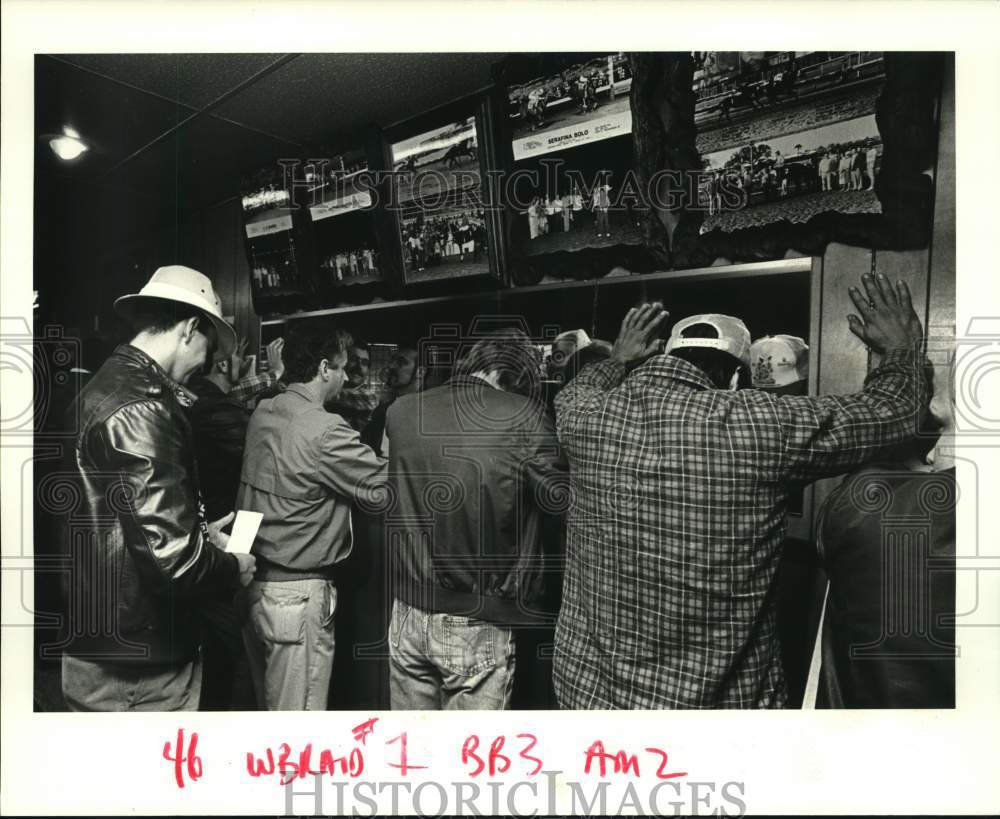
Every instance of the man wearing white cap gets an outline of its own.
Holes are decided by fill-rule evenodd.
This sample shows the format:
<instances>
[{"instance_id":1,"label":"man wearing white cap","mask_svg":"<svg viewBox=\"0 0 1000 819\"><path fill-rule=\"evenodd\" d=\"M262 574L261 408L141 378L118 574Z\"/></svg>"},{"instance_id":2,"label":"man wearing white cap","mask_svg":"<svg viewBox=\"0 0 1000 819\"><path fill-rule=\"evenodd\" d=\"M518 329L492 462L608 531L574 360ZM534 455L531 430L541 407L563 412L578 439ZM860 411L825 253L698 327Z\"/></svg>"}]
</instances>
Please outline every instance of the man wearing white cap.
<instances>
[{"instance_id":1,"label":"man wearing white cap","mask_svg":"<svg viewBox=\"0 0 1000 819\"><path fill-rule=\"evenodd\" d=\"M802 338L790 335L780 335L761 337L750 346L750 368L753 387L782 395L806 395L808 383L809 349Z\"/></svg>"},{"instance_id":2,"label":"man wearing white cap","mask_svg":"<svg viewBox=\"0 0 1000 819\"><path fill-rule=\"evenodd\" d=\"M73 520L83 522L69 534L73 570L68 580L68 634L64 644L62 678L65 701L72 710L197 710L201 685L201 666L197 633L197 603L227 596L251 580L255 562L251 555L226 555L227 537L219 531L228 518L208 526L202 514L191 428L184 411L192 395L181 385L211 357L222 358L232 354L236 333L222 318L220 301L208 277L192 269L176 265L159 268L139 293L116 300L115 310L132 324L136 334L130 343L119 346L81 392L74 411L79 421L72 467L78 482L79 502Z\"/></svg>"},{"instance_id":3,"label":"man wearing white cap","mask_svg":"<svg viewBox=\"0 0 1000 819\"><path fill-rule=\"evenodd\" d=\"M566 363L575 352L592 343L589 336L584 329L576 329L563 332L553 338L551 354L546 363L547 372L550 378L560 380Z\"/></svg>"},{"instance_id":4,"label":"man wearing white cap","mask_svg":"<svg viewBox=\"0 0 1000 819\"><path fill-rule=\"evenodd\" d=\"M554 685L563 708L783 708L787 694L776 622L774 582L784 540L789 493L813 480L845 472L914 433L930 389L919 362L922 331L905 284L891 285L882 277L863 279L867 297L852 287L851 297L862 318L848 316L851 330L883 359L859 393L847 396L780 396L759 390L736 390L740 368L750 364L750 334L742 321L725 315L697 315L675 324L664 355L655 355L658 331L667 315L657 303L631 309L624 320L610 359L586 366L556 397L557 433L569 460L574 500L568 514L565 581L555 640Z\"/></svg>"}]
</instances>

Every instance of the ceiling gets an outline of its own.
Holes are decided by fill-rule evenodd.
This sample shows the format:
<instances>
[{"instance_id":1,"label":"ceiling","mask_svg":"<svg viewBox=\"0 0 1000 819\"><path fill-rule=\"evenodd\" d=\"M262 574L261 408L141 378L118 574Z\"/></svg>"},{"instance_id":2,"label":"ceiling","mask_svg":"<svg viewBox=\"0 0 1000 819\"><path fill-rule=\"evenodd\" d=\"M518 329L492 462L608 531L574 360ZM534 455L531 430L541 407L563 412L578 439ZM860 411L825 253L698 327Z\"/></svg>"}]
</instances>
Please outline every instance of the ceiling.
<instances>
[{"instance_id":1,"label":"ceiling","mask_svg":"<svg viewBox=\"0 0 1000 819\"><path fill-rule=\"evenodd\" d=\"M38 55L35 62L35 129L40 140L36 158L36 211L73 196L86 200L93 215L134 218L136 207L156 219L206 207L238 194L241 174L285 156L316 156L318 151L352 149L366 127L393 125L492 84L492 66L506 54L488 53L273 54L122 54ZM75 163L63 163L42 147L45 135L59 132L69 124L94 146Z\"/></svg>"}]
</instances>

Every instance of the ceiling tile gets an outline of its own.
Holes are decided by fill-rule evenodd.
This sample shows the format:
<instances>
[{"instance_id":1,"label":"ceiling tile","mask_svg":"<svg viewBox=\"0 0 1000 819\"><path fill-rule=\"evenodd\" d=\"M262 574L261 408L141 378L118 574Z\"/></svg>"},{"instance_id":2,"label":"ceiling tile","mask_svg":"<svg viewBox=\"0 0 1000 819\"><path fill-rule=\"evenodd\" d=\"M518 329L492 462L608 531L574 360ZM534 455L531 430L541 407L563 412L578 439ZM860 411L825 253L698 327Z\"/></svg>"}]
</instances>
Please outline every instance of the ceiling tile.
<instances>
[{"instance_id":1,"label":"ceiling tile","mask_svg":"<svg viewBox=\"0 0 1000 819\"><path fill-rule=\"evenodd\" d=\"M120 82L129 84L194 108L204 107L281 57L281 54L238 53L234 54L89 54L61 55L61 59Z\"/></svg>"},{"instance_id":2,"label":"ceiling tile","mask_svg":"<svg viewBox=\"0 0 1000 819\"><path fill-rule=\"evenodd\" d=\"M356 133L369 124L385 126L416 116L431 108L470 94L490 84L492 80L491 67L505 54L485 53L460 53L304 54L226 102L217 111L221 116L287 139L316 146L325 143L334 136Z\"/></svg>"}]
</instances>

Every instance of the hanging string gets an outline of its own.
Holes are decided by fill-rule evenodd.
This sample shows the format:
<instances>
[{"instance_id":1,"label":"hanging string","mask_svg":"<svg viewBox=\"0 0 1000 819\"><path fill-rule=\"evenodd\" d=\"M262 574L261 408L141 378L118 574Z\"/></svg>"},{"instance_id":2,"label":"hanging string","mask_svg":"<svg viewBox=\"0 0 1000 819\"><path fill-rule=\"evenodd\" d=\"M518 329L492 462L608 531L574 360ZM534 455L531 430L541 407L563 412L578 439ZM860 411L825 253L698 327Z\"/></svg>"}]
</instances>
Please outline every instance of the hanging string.
<instances>
[{"instance_id":1,"label":"hanging string","mask_svg":"<svg viewBox=\"0 0 1000 819\"><path fill-rule=\"evenodd\" d=\"M591 339L597 338L597 333L596 329L597 323L597 316L599 297L599 287L595 282L594 287L590 332Z\"/></svg>"}]
</instances>

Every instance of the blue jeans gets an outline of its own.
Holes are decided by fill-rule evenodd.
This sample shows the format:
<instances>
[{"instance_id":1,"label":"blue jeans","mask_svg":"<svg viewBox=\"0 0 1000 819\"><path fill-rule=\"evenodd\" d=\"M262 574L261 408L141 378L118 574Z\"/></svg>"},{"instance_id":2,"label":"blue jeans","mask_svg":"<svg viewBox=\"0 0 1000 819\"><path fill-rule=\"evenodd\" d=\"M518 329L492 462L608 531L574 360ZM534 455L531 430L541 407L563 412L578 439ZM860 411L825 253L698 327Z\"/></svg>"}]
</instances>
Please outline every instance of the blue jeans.
<instances>
[{"instance_id":1,"label":"blue jeans","mask_svg":"<svg viewBox=\"0 0 1000 819\"><path fill-rule=\"evenodd\" d=\"M181 666L156 669L120 666L64 655L62 661L62 690L67 707L72 711L197 711L199 704L202 674L200 653L196 659Z\"/></svg>"},{"instance_id":2,"label":"blue jeans","mask_svg":"<svg viewBox=\"0 0 1000 819\"><path fill-rule=\"evenodd\" d=\"M505 710L509 708L515 665L513 631L485 621L457 615L426 612L396 599L393 606L389 632L390 664L390 701L392 710Z\"/></svg>"},{"instance_id":3,"label":"blue jeans","mask_svg":"<svg viewBox=\"0 0 1000 819\"><path fill-rule=\"evenodd\" d=\"M288 581L253 581L248 588L249 619L243 630L259 707L269 710L326 710L334 657L334 618L337 596L333 581L321 579L305 579Z\"/></svg>"}]
</instances>

